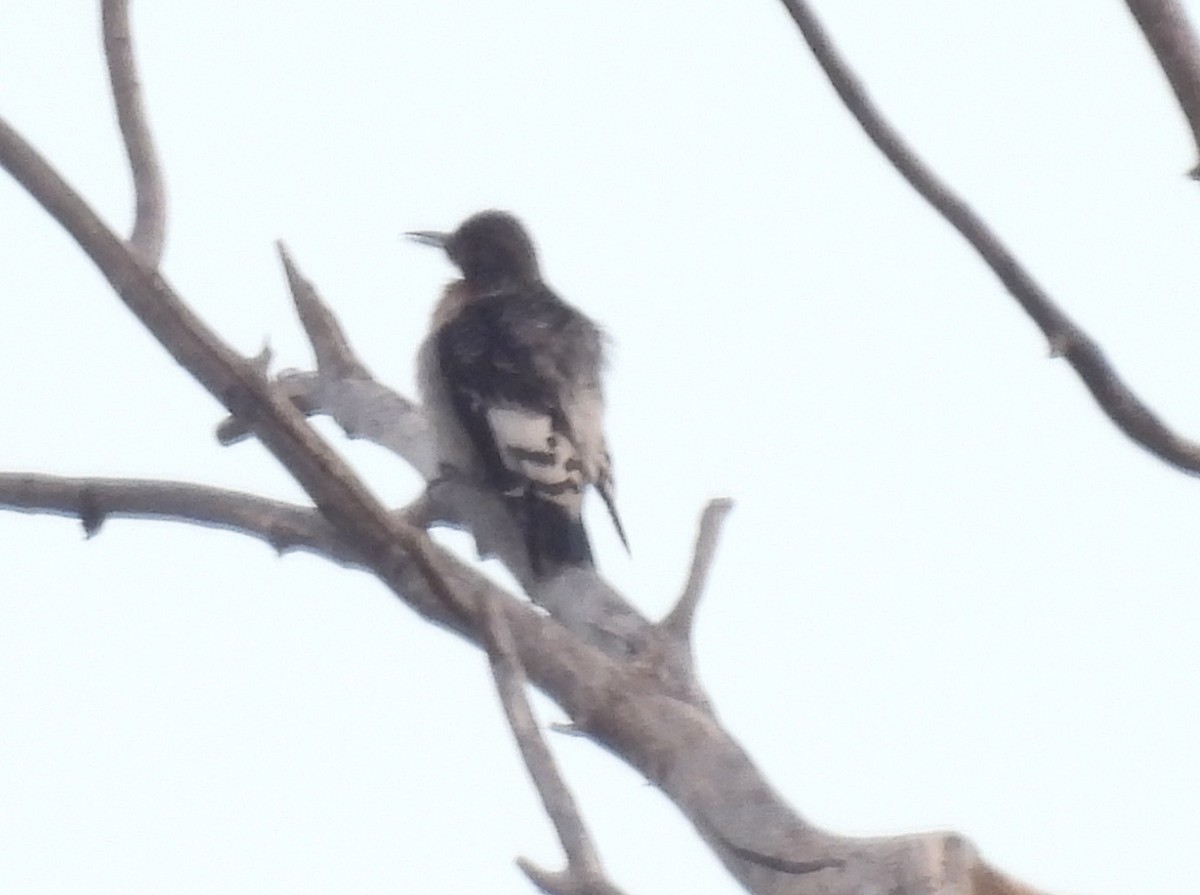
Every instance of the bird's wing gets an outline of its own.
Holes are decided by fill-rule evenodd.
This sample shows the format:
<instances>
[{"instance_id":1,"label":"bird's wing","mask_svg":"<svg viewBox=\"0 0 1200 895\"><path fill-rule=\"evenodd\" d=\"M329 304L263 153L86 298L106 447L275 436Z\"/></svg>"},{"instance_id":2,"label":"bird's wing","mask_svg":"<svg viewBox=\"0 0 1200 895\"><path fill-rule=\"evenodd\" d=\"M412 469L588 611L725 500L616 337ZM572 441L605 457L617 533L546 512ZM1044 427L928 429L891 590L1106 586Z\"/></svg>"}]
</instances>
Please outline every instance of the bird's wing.
<instances>
[{"instance_id":1,"label":"bird's wing","mask_svg":"<svg viewBox=\"0 0 1200 895\"><path fill-rule=\"evenodd\" d=\"M604 428L604 404L601 377L605 363L605 335L590 319L546 290L541 312L526 318L527 342L535 347L533 354L542 378L558 387L556 411L562 418L562 430L574 449L575 459L581 467L583 485L593 484L604 501L615 528L627 552L629 544L616 507L611 460ZM530 319L539 319L538 325L529 325Z\"/></svg>"},{"instance_id":2,"label":"bird's wing","mask_svg":"<svg viewBox=\"0 0 1200 895\"><path fill-rule=\"evenodd\" d=\"M561 404L571 438L576 446L585 482L594 485L604 502L617 533L627 552L630 548L615 502L615 486L610 455L604 430L604 402L598 379L572 388L562 396Z\"/></svg>"},{"instance_id":3,"label":"bird's wing","mask_svg":"<svg viewBox=\"0 0 1200 895\"><path fill-rule=\"evenodd\" d=\"M555 368L547 346L531 335L545 328L537 306L513 309L500 297L471 304L441 329L438 339L438 357L448 397L459 420L477 452L484 472L493 486L506 493L533 487L552 500L557 495L582 491L583 471L562 409L563 377ZM524 317L514 315L514 310L524 310Z\"/></svg>"},{"instance_id":4,"label":"bird's wing","mask_svg":"<svg viewBox=\"0 0 1200 895\"><path fill-rule=\"evenodd\" d=\"M518 295L510 301L496 296L470 304L439 330L437 349L446 395L490 485L504 495L525 532L535 572L545 572L564 564L591 564L591 554L581 517L583 492L590 478L563 399L570 393L571 339L562 337L561 305Z\"/></svg>"}]
</instances>

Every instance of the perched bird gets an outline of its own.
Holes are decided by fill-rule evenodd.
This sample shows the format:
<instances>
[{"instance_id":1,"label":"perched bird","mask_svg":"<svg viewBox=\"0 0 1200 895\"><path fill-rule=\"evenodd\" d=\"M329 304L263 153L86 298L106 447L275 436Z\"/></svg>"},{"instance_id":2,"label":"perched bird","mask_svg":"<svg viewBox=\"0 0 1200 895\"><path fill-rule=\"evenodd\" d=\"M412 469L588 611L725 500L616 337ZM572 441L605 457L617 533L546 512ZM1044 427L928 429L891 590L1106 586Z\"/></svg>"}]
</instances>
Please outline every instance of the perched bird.
<instances>
[{"instance_id":1,"label":"perched bird","mask_svg":"<svg viewBox=\"0 0 1200 895\"><path fill-rule=\"evenodd\" d=\"M434 311L431 330L418 355L419 384L442 462L498 491L523 535L534 575L543 580L567 567L592 565L592 553L581 515L585 488L592 484L604 500L622 542L629 548L614 502L611 466L603 428L601 374L604 364L604 336L587 316L558 297L542 280L534 244L520 222L507 212L484 211L469 218L452 233L422 231L406 234L417 241L442 248L461 272L461 279L449 283Z\"/></svg>"}]
</instances>

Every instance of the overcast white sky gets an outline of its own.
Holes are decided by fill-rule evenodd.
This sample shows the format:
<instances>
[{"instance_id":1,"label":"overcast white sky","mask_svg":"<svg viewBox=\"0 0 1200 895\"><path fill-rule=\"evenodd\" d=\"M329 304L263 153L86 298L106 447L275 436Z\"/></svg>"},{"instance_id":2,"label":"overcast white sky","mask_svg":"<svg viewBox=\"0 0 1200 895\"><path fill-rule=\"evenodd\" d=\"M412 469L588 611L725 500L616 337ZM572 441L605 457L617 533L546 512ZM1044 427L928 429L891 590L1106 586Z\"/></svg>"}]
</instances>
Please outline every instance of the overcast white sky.
<instances>
[{"instance_id":1,"label":"overcast white sky","mask_svg":"<svg viewBox=\"0 0 1200 895\"><path fill-rule=\"evenodd\" d=\"M165 273L199 313L247 354L269 339L284 366L309 363L270 244L285 238L378 377L411 394L414 350L449 265L398 237L407 228L446 228L485 206L512 209L532 227L550 282L611 330L610 427L633 560L623 556L597 506L592 525L603 569L650 615L668 607L683 580L698 511L711 495L737 498L697 631L700 669L725 722L804 816L845 835L960 829L998 866L1052 892L1165 895L1192 890L1200 816L1200 484L1154 460L1120 436L980 262L883 162L838 103L777 2L323 2L136 4L133 24L172 205ZM420 621L370 578L223 532L116 519L86 542L76 521L0 513L0 891L7 893L529 893L514 855L556 866L562 859L497 710L483 657ZM893 121L998 230L1139 391L1183 433L1200 434L1199 188L1181 175L1197 161L1169 91L1122 2L825 0L819 12ZM0 469L189 479L299 500L299 491L257 445L216 446L220 409L141 329L67 237L5 177L0 177ZM0 109L119 227L131 204L100 55L97 3L6 0L0 7ZM630 893L738 892L671 806L635 774L585 741L553 740L613 878ZM396 505L416 494L418 480L383 450L356 443L345 449L379 492Z\"/></svg>"}]
</instances>

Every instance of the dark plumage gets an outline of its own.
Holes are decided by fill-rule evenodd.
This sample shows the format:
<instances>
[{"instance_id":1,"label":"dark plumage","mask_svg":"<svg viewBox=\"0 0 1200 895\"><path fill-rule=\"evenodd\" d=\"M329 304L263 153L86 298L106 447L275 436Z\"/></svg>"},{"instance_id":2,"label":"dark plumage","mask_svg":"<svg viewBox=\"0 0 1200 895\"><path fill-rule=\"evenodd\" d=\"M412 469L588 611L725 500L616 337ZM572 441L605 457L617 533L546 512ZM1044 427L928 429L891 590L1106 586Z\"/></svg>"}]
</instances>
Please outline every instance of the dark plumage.
<instances>
[{"instance_id":1,"label":"dark plumage","mask_svg":"<svg viewBox=\"0 0 1200 895\"><path fill-rule=\"evenodd\" d=\"M628 545L614 504L611 466L603 431L603 401L600 378L604 362L604 335L590 319L558 297L542 280L533 243L518 220L505 212L484 211L468 219L453 233L418 232L408 234L419 241L442 247L462 273L462 278L448 285L433 314L433 325L419 356L421 388L442 462L477 478L501 493L511 514L524 533L534 575L544 579L569 566L591 566L592 554L581 516L583 493L592 484L604 499L622 541Z\"/></svg>"}]
</instances>

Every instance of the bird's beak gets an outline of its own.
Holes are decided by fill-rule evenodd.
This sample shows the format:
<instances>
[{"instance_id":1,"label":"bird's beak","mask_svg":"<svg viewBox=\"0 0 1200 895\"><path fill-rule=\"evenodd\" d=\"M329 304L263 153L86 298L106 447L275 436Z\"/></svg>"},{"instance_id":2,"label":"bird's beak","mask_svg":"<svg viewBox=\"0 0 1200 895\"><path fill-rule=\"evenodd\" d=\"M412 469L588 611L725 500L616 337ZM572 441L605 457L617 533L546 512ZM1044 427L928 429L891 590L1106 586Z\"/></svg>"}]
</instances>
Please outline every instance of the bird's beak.
<instances>
[{"instance_id":1,"label":"bird's beak","mask_svg":"<svg viewBox=\"0 0 1200 895\"><path fill-rule=\"evenodd\" d=\"M426 245L445 249L449 238L449 234L437 231L410 231L403 235L416 242Z\"/></svg>"}]
</instances>

